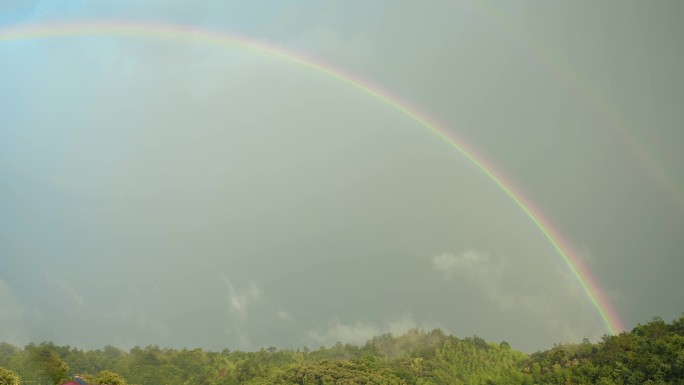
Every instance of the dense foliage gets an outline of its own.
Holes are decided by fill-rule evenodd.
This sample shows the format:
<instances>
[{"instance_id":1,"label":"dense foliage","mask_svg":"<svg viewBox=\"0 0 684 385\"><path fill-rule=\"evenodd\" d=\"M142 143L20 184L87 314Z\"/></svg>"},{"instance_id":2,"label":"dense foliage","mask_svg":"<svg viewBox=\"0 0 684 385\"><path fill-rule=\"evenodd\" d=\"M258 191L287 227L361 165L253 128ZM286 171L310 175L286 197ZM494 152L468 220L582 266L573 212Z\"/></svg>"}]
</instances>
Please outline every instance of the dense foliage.
<instances>
[{"instance_id":1,"label":"dense foliage","mask_svg":"<svg viewBox=\"0 0 684 385\"><path fill-rule=\"evenodd\" d=\"M585 340L584 343L559 345L547 351L533 354L524 366L523 371L532 375L536 383L551 384L673 384L684 385L684 315L670 324L665 323L662 319L655 318L649 323L635 327L631 333L625 333L615 336L606 336L597 344L592 344Z\"/></svg>"},{"instance_id":2,"label":"dense foliage","mask_svg":"<svg viewBox=\"0 0 684 385\"><path fill-rule=\"evenodd\" d=\"M639 325L630 332L614 336L605 336L597 344L586 340L581 343L556 345L551 349L530 355L514 350L506 342L490 343L476 336L462 339L446 335L439 329L428 332L412 330L402 336L382 335L369 340L364 346L338 344L316 350L282 350L271 347L254 352L230 351L212 352L199 349L162 349L157 346L135 347L127 351L108 346L103 349L87 351L51 343L30 344L22 348L0 342L0 385L17 385L20 377L23 384L50 385L66 382L69 373L79 373L91 384L182 385L186 384L211 385L263 384L336 385L357 384L380 385L513 384L671 384L684 385L684 315L670 324L656 318L644 325Z\"/></svg>"},{"instance_id":3,"label":"dense foliage","mask_svg":"<svg viewBox=\"0 0 684 385\"><path fill-rule=\"evenodd\" d=\"M0 385L19 385L20 381L20 379L18 375L14 372L8 369L2 368L0 368Z\"/></svg>"}]
</instances>

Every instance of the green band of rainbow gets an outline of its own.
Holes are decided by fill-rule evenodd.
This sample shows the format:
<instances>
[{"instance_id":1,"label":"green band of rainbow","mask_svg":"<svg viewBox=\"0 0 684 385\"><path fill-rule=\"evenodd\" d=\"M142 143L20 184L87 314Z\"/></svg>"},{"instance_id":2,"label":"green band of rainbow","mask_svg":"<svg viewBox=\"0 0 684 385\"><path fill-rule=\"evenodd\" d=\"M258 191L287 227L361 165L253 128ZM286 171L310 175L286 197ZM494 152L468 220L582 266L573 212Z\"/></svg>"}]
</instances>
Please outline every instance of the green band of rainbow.
<instances>
[{"instance_id":1,"label":"green band of rainbow","mask_svg":"<svg viewBox=\"0 0 684 385\"><path fill-rule=\"evenodd\" d=\"M182 25L151 22L105 21L27 24L0 29L0 42L71 36L109 36L152 37L237 47L283 59L321 73L357 89L383 102L402 113L433 133L458 151L483 173L516 204L540 231L564 262L576 279L585 294L599 314L608 331L613 334L624 330L622 322L598 284L577 254L568 243L538 209L515 188L513 183L508 180L470 146L433 120L428 118L416 108L367 81L363 81L343 71L305 56L244 37L221 32L195 28Z\"/></svg>"}]
</instances>

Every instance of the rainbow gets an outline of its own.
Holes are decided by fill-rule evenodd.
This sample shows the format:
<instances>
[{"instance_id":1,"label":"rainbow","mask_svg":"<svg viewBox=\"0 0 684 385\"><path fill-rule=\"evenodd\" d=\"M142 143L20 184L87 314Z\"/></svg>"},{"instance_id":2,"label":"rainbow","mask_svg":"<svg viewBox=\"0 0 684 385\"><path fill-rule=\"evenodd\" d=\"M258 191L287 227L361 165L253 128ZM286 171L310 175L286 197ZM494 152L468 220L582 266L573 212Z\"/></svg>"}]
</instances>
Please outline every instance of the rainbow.
<instances>
[{"instance_id":1,"label":"rainbow","mask_svg":"<svg viewBox=\"0 0 684 385\"><path fill-rule=\"evenodd\" d=\"M598 313L609 332L615 334L624 330L621 320L598 283L582 260L551 222L499 171L472 147L439 124L399 97L393 95L368 81L359 79L344 71L304 55L273 46L242 36L183 25L154 22L106 21L27 24L0 28L0 43L14 41L75 36L99 36L148 37L179 41L196 42L246 49L255 53L264 54L284 60L323 74L377 99L400 112L434 134L455 149L483 173L509 198L513 201L532 222L562 259L564 263L580 285L584 293Z\"/></svg>"},{"instance_id":2,"label":"rainbow","mask_svg":"<svg viewBox=\"0 0 684 385\"><path fill-rule=\"evenodd\" d=\"M485 2L473 2L471 5L487 18L491 20L490 25L499 32L502 38L510 39L546 71L579 101L583 102L593 114L602 119L603 127L613 132L631 153L637 163L655 183L659 185L672 204L684 215L684 192L675 185L665 170L643 147L629 132L625 124L621 122L604 107L594 92L589 92L587 85L583 85L580 78L571 76L573 71L558 60L554 60L553 55L545 55L543 49L539 48L540 44L533 35L523 32L519 26L508 16Z\"/></svg>"}]
</instances>

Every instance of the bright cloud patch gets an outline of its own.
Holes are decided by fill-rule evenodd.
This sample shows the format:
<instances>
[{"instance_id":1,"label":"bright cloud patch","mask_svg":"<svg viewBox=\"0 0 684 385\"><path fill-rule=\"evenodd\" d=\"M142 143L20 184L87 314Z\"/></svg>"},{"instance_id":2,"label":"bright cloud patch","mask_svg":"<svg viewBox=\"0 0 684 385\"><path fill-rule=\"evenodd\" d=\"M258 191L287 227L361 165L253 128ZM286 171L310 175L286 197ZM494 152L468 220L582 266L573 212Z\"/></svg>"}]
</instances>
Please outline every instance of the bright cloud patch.
<instances>
[{"instance_id":1,"label":"bright cloud patch","mask_svg":"<svg viewBox=\"0 0 684 385\"><path fill-rule=\"evenodd\" d=\"M338 342L362 345L373 337L386 333L390 333L394 335L401 335L412 329L417 328L425 330L431 330L440 326L424 323L420 324L416 323L411 314L408 314L403 316L389 321L379 326L372 322L357 322L346 324L336 319L331 324L329 328L324 332L310 331L308 335L320 343L330 345Z\"/></svg>"},{"instance_id":2,"label":"bright cloud patch","mask_svg":"<svg viewBox=\"0 0 684 385\"><path fill-rule=\"evenodd\" d=\"M573 327L564 321L573 315L569 314L577 307L568 304L582 304L586 302L574 281L565 281L549 275L537 275L530 265L511 258L472 250L459 254L445 253L432 257L432 268L445 276L448 282L464 281L483 295L502 312L523 314L544 321L544 326L548 329L568 340L576 340L586 335L587 325Z\"/></svg>"},{"instance_id":3,"label":"bright cloud patch","mask_svg":"<svg viewBox=\"0 0 684 385\"><path fill-rule=\"evenodd\" d=\"M433 267L437 270L442 272L449 278L455 275L479 276L479 277L500 271L500 261L493 261L488 254L474 251L467 251L460 255L456 255L447 253L433 257Z\"/></svg>"}]
</instances>

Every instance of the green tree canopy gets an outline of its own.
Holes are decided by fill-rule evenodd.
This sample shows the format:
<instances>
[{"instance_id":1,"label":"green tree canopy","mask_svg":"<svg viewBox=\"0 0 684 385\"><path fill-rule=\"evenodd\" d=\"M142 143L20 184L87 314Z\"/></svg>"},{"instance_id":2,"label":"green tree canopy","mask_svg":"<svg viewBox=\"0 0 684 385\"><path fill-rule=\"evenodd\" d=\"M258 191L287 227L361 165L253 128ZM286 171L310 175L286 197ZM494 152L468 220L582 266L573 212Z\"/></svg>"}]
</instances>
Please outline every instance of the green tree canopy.
<instances>
[{"instance_id":1,"label":"green tree canopy","mask_svg":"<svg viewBox=\"0 0 684 385\"><path fill-rule=\"evenodd\" d=\"M104 370L98 373L94 380L94 384L99 385L127 385L125 379L118 374L111 371Z\"/></svg>"},{"instance_id":2,"label":"green tree canopy","mask_svg":"<svg viewBox=\"0 0 684 385\"><path fill-rule=\"evenodd\" d=\"M50 343L47 343L33 348L29 351L28 360L33 367L49 378L54 385L58 385L69 381L67 374L69 367L67 363L61 359L61 358L56 352L57 347Z\"/></svg>"},{"instance_id":3,"label":"green tree canopy","mask_svg":"<svg viewBox=\"0 0 684 385\"><path fill-rule=\"evenodd\" d=\"M18 374L11 370L4 368L0 367L0 385L20 385L20 378Z\"/></svg>"}]
</instances>

